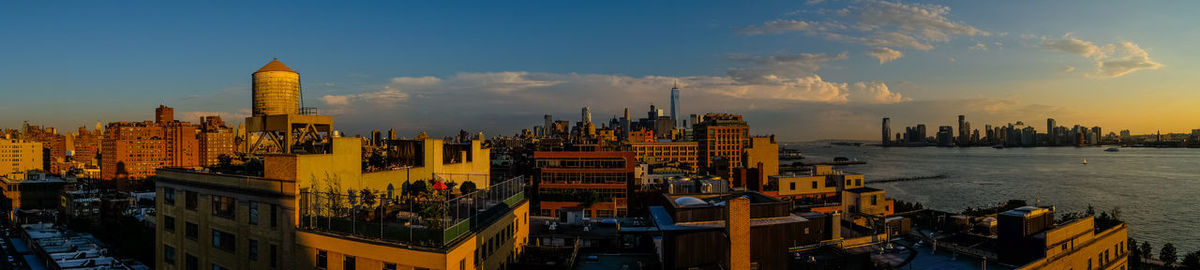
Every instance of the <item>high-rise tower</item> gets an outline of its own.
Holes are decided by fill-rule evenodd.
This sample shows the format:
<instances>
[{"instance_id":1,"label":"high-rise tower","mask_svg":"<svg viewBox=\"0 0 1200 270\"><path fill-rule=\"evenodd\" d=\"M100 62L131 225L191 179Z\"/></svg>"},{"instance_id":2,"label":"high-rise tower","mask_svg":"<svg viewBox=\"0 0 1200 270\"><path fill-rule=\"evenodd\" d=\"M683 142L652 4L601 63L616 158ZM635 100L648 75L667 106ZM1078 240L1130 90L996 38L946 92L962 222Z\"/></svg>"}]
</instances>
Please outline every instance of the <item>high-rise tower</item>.
<instances>
[{"instance_id":1,"label":"high-rise tower","mask_svg":"<svg viewBox=\"0 0 1200 270\"><path fill-rule=\"evenodd\" d=\"M679 122L680 120L678 112L680 108L681 104L679 104L680 100L680 92L678 87L677 82L670 91L670 116L673 121L675 121L677 126L680 126Z\"/></svg>"},{"instance_id":2,"label":"high-rise tower","mask_svg":"<svg viewBox=\"0 0 1200 270\"><path fill-rule=\"evenodd\" d=\"M581 115L582 120L580 120L584 123L591 123L592 121L590 107L586 106L582 108Z\"/></svg>"},{"instance_id":3,"label":"high-rise tower","mask_svg":"<svg viewBox=\"0 0 1200 270\"><path fill-rule=\"evenodd\" d=\"M889 145L890 143L889 139L891 131L890 130L890 118L886 117L882 119L882 137L881 144L885 145Z\"/></svg>"},{"instance_id":4,"label":"high-rise tower","mask_svg":"<svg viewBox=\"0 0 1200 270\"><path fill-rule=\"evenodd\" d=\"M300 108L301 90L299 74L276 59L270 62L252 74L252 110L253 116L259 116L289 114L298 114Z\"/></svg>"},{"instance_id":5,"label":"high-rise tower","mask_svg":"<svg viewBox=\"0 0 1200 270\"><path fill-rule=\"evenodd\" d=\"M958 115L958 144L961 146L967 146L969 139L969 133L967 125L966 127L965 115Z\"/></svg>"}]
</instances>

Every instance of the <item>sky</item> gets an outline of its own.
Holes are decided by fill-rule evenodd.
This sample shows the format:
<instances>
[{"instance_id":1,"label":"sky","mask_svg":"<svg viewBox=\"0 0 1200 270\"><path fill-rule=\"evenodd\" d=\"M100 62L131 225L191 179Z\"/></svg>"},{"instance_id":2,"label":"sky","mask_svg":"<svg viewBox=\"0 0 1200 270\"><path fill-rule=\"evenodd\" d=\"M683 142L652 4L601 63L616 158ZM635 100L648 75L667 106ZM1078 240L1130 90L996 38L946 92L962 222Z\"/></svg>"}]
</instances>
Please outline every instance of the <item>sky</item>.
<instances>
[{"instance_id":1,"label":"sky","mask_svg":"<svg viewBox=\"0 0 1200 270\"><path fill-rule=\"evenodd\" d=\"M124 2L0 2L0 128L18 128L23 121L67 130L106 122L151 120L159 103L176 108L176 119L197 122L202 115L218 115L236 124L250 112L250 74L275 57L301 73L304 105L335 117L335 127L349 135L392 128L409 137L423 131L436 137L456 134L460 129L490 135L511 135L541 123L544 113L563 120L580 121L580 108L590 106L595 120L605 122L628 107L634 116L644 116L650 105L668 106L669 89L677 83L681 90L681 114L724 112L744 114L754 134L775 134L783 140L878 139L881 117L891 117L894 129L912 125L955 125L960 113L976 127L1022 121L1043 131L1047 117L1063 125L1102 126L1105 133L1129 128L1133 133L1186 132L1200 127L1200 79L1194 44L1200 44L1199 1L1097 3L1093 1L808 1L578 1L260 2Z\"/></svg>"}]
</instances>

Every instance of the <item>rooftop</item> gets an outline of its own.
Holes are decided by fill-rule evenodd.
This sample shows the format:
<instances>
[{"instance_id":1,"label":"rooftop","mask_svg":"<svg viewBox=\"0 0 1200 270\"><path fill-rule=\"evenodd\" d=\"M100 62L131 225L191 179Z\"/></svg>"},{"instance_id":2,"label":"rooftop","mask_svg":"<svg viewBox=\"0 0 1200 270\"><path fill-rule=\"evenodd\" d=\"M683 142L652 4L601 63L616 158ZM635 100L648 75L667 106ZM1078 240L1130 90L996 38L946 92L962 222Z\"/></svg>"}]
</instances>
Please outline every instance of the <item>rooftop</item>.
<instances>
[{"instance_id":1,"label":"rooftop","mask_svg":"<svg viewBox=\"0 0 1200 270\"><path fill-rule=\"evenodd\" d=\"M282 63L276 58L271 61L255 72L256 73L260 72L275 71L282 71L291 72L295 73L295 71Z\"/></svg>"}]
</instances>

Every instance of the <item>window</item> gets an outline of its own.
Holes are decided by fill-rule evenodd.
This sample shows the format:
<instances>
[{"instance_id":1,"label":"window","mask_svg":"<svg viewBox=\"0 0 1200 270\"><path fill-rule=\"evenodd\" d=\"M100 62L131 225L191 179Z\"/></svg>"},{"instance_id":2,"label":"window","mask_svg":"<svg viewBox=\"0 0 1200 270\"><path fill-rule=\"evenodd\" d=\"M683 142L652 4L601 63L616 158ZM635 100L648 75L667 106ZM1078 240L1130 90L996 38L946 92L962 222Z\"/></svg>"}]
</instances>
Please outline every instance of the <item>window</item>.
<instances>
[{"instance_id":1,"label":"window","mask_svg":"<svg viewBox=\"0 0 1200 270\"><path fill-rule=\"evenodd\" d=\"M871 198L871 205L877 205L878 201L878 199L877 195L873 195L869 198Z\"/></svg>"},{"instance_id":2,"label":"window","mask_svg":"<svg viewBox=\"0 0 1200 270\"><path fill-rule=\"evenodd\" d=\"M790 184L789 182L789 189L792 190L796 190L796 186L795 182L791 182Z\"/></svg>"},{"instance_id":3,"label":"window","mask_svg":"<svg viewBox=\"0 0 1200 270\"><path fill-rule=\"evenodd\" d=\"M198 238L198 225L194 223L186 222L185 223L185 235L187 239L193 240L197 240Z\"/></svg>"},{"instance_id":4,"label":"window","mask_svg":"<svg viewBox=\"0 0 1200 270\"><path fill-rule=\"evenodd\" d=\"M164 203L166 205L174 205L175 203L175 192L174 188L168 187L164 187L163 191Z\"/></svg>"},{"instance_id":5,"label":"window","mask_svg":"<svg viewBox=\"0 0 1200 270\"><path fill-rule=\"evenodd\" d=\"M231 197L212 195L212 212L214 216L216 216L231 219L235 219L234 215L236 207L236 200Z\"/></svg>"},{"instance_id":6,"label":"window","mask_svg":"<svg viewBox=\"0 0 1200 270\"><path fill-rule=\"evenodd\" d=\"M185 260L185 269L188 270L198 270L198 258L190 254L187 254Z\"/></svg>"},{"instance_id":7,"label":"window","mask_svg":"<svg viewBox=\"0 0 1200 270\"><path fill-rule=\"evenodd\" d=\"M1068 244L1065 243L1061 245L1061 251L1066 251L1068 247Z\"/></svg>"},{"instance_id":8,"label":"window","mask_svg":"<svg viewBox=\"0 0 1200 270\"><path fill-rule=\"evenodd\" d=\"M352 269L356 269L356 258L352 256L346 255L345 254L343 261L343 267L342 269L348 270Z\"/></svg>"},{"instance_id":9,"label":"window","mask_svg":"<svg viewBox=\"0 0 1200 270\"><path fill-rule=\"evenodd\" d=\"M278 221L277 214L277 205L272 204L271 207L270 213L270 217L271 221L270 222L270 226L273 228L277 227L277 219Z\"/></svg>"},{"instance_id":10,"label":"window","mask_svg":"<svg viewBox=\"0 0 1200 270\"><path fill-rule=\"evenodd\" d=\"M270 259L269 266L273 268L278 266L278 262L277 245L271 243L270 248Z\"/></svg>"},{"instance_id":11,"label":"window","mask_svg":"<svg viewBox=\"0 0 1200 270\"><path fill-rule=\"evenodd\" d=\"M186 191L185 194L185 208L189 210L196 211L197 209L198 199L198 195L196 192L192 191Z\"/></svg>"},{"instance_id":12,"label":"window","mask_svg":"<svg viewBox=\"0 0 1200 270\"><path fill-rule=\"evenodd\" d=\"M212 229L212 246L231 253L234 253L236 249L236 236L232 234L215 229Z\"/></svg>"},{"instance_id":13,"label":"window","mask_svg":"<svg viewBox=\"0 0 1200 270\"><path fill-rule=\"evenodd\" d=\"M321 269L327 268L327 252L323 250L319 250L317 251L316 266L319 268L323 268Z\"/></svg>"},{"instance_id":14,"label":"window","mask_svg":"<svg viewBox=\"0 0 1200 270\"><path fill-rule=\"evenodd\" d=\"M171 216L164 215L163 226L164 226L164 230L168 232L174 232L176 226L175 222L175 218Z\"/></svg>"},{"instance_id":15,"label":"window","mask_svg":"<svg viewBox=\"0 0 1200 270\"><path fill-rule=\"evenodd\" d=\"M862 186L862 179L856 179L855 181L855 185L858 186Z\"/></svg>"},{"instance_id":16,"label":"window","mask_svg":"<svg viewBox=\"0 0 1200 270\"><path fill-rule=\"evenodd\" d=\"M165 263L167 264L174 265L176 260L176 255L175 248L171 246L168 245L164 245L163 254L163 258Z\"/></svg>"},{"instance_id":17,"label":"window","mask_svg":"<svg viewBox=\"0 0 1200 270\"><path fill-rule=\"evenodd\" d=\"M249 239L248 242L248 253L249 259L253 261L257 261L258 257L258 241L254 239Z\"/></svg>"},{"instance_id":18,"label":"window","mask_svg":"<svg viewBox=\"0 0 1200 270\"><path fill-rule=\"evenodd\" d=\"M816 181L812 181L811 184L811 188L813 189L817 189L818 187L818 182Z\"/></svg>"},{"instance_id":19,"label":"window","mask_svg":"<svg viewBox=\"0 0 1200 270\"><path fill-rule=\"evenodd\" d=\"M465 270L466 268L465 259L461 259L460 261L459 268L461 270Z\"/></svg>"},{"instance_id":20,"label":"window","mask_svg":"<svg viewBox=\"0 0 1200 270\"><path fill-rule=\"evenodd\" d=\"M397 269L397 265L394 263L384 263L382 269L385 270L395 270Z\"/></svg>"},{"instance_id":21,"label":"window","mask_svg":"<svg viewBox=\"0 0 1200 270\"><path fill-rule=\"evenodd\" d=\"M254 201L250 201L248 204L249 208L249 224L254 224L254 225L258 224L259 219L258 210L258 203Z\"/></svg>"}]
</instances>

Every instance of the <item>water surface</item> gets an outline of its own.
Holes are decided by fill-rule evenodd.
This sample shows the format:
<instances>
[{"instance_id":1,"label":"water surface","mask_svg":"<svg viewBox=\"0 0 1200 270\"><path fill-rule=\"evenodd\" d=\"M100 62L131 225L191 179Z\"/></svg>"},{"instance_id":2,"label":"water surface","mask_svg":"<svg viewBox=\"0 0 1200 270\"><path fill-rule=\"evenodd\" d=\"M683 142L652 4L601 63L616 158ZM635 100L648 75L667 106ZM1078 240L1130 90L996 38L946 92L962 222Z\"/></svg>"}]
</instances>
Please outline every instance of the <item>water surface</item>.
<instances>
[{"instance_id":1,"label":"water surface","mask_svg":"<svg viewBox=\"0 0 1200 270\"><path fill-rule=\"evenodd\" d=\"M864 174L867 180L936 175L946 175L946 178L919 181L884 183L871 185L886 190L888 198L920 202L928 208L957 212L967 208L999 203L1011 199L1021 199L1033 204L1054 205L1059 215L1066 212L1083 212L1090 203L1100 212L1120 206L1121 218L1129 223L1131 236L1140 241L1150 241L1157 251L1168 240L1180 248L1180 254L1200 249L1200 206L1196 203L1200 196L1200 149L1121 148L1119 152L1105 152L1103 147L1056 147L995 149L987 147L963 148L922 147L918 148L861 146L830 146L826 143L794 143L783 146L802 150L807 161L827 161L839 156L867 161L866 165L851 165L840 169Z\"/></svg>"}]
</instances>

